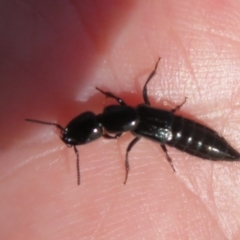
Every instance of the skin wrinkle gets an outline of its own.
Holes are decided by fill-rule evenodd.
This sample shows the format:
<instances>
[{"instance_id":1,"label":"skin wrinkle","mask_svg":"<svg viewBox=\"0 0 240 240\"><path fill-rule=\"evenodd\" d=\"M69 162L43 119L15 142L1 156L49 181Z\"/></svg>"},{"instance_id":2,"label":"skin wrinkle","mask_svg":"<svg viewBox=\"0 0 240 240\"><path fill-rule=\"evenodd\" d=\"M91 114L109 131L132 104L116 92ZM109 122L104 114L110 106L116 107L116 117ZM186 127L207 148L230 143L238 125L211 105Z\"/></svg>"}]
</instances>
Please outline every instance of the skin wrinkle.
<instances>
[{"instance_id":1,"label":"skin wrinkle","mask_svg":"<svg viewBox=\"0 0 240 240\"><path fill-rule=\"evenodd\" d=\"M81 14L81 12L79 8L78 9L77 4L74 3L77 1L73 0L68 0L69 2L73 7L73 8L75 11L78 17L79 21L79 22L84 30L84 32L87 36L87 37L91 42L92 43L94 44L94 42L93 36L90 33L86 24L84 24L84 20ZM96 46L94 45L95 47L96 49Z\"/></svg>"},{"instance_id":2,"label":"skin wrinkle","mask_svg":"<svg viewBox=\"0 0 240 240\"><path fill-rule=\"evenodd\" d=\"M190 192L195 196L198 198L199 203L203 204L202 205L212 217L214 219L216 218L212 215L218 213L215 201L213 200L215 199L214 194L210 195L212 196L211 203L211 207L206 205L206 201L199 196L196 192L198 192L196 188L195 187L193 188L186 188L186 190ZM208 178L210 179L210 183L211 189L215 189L213 187L213 183L212 179L214 178ZM211 175L213 176L214 167L211 167ZM214 212L212 206L212 205L213 203L215 207L214 210ZM218 217L218 224L220 223ZM193 186L194 186L194 184L190 184ZM197 186L200 187L200 186L201 185ZM207 191L210 192L210 190ZM195 191L192 190L194 189Z\"/></svg>"},{"instance_id":3,"label":"skin wrinkle","mask_svg":"<svg viewBox=\"0 0 240 240\"><path fill-rule=\"evenodd\" d=\"M25 6L29 9L27 10L30 10L33 14L35 18L36 16L40 18L56 35L56 37L57 39L57 36L61 36L61 35L57 30L51 23L50 21L47 21L41 13L41 11L38 11L37 8L35 8L25 1L23 0L20 1L16 0L11 0L16 3L17 2L22 2L24 6Z\"/></svg>"},{"instance_id":4,"label":"skin wrinkle","mask_svg":"<svg viewBox=\"0 0 240 240\"><path fill-rule=\"evenodd\" d=\"M114 199L117 197L117 195L115 195L114 198L112 196L111 202L112 203L108 204L108 208L104 211L104 213L101 217L100 221L98 221L98 223L96 227L93 232L93 239L97 238L98 235L97 235L99 231L104 223L105 218L106 219L109 212L112 208Z\"/></svg>"},{"instance_id":5,"label":"skin wrinkle","mask_svg":"<svg viewBox=\"0 0 240 240\"><path fill-rule=\"evenodd\" d=\"M210 211L209 207L207 207L205 202L200 198L202 197L200 197L196 195L196 197L199 197L198 199L202 204L210 215L212 217L213 221L217 218L213 216L213 213L216 214L218 213L215 201L213 200L215 199L214 194L210 195L212 196L212 200L211 202L214 206L215 207L214 210L215 211ZM221 230L220 220L219 216L217 214L218 218L217 219L218 226ZM213 182L211 177L211 187L213 190ZM213 167L211 168L212 172L211 170L211 175L213 175L213 170L214 168ZM224 232L222 232L225 236L226 237L227 237ZM192 193L195 195L195 194L193 191ZM212 210L212 206L211 205L211 210Z\"/></svg>"},{"instance_id":6,"label":"skin wrinkle","mask_svg":"<svg viewBox=\"0 0 240 240\"><path fill-rule=\"evenodd\" d=\"M187 66L190 73L193 78L193 79L195 82L196 87L198 94L198 95L201 100L202 96L197 79L196 78L192 65L190 62L188 56L187 58L187 53L186 48L185 48L183 43L182 42L180 37L178 37L179 35L174 32L172 30L170 35L172 35L173 33L174 37L173 39L174 39L177 44L175 45L179 45L179 49L181 49L184 57L183 60L184 58L184 63L186 63L186 67ZM175 40L177 38L178 41ZM170 93L169 95L171 95Z\"/></svg>"},{"instance_id":7,"label":"skin wrinkle","mask_svg":"<svg viewBox=\"0 0 240 240\"><path fill-rule=\"evenodd\" d=\"M223 133L226 131L224 130L230 128L228 127L229 123L228 123L230 118L228 116L232 115L230 114L233 113L233 109L231 107L231 110L230 108L226 114L225 112L223 116L221 116L221 120L222 124L221 125L221 129L220 133L222 133L221 136L225 135Z\"/></svg>"},{"instance_id":8,"label":"skin wrinkle","mask_svg":"<svg viewBox=\"0 0 240 240\"><path fill-rule=\"evenodd\" d=\"M212 195L213 199L212 203L214 206L214 211L216 215L216 218L219 229L222 229L221 218L220 213L219 215L219 211L217 211L218 207L217 209L216 200L215 202L216 198L214 192L213 181L211 181L211 186L213 190L213 194ZM225 231L224 233L222 230L222 232L226 238L227 240L227 235ZM213 176L213 171L211 172L212 174Z\"/></svg>"},{"instance_id":9,"label":"skin wrinkle","mask_svg":"<svg viewBox=\"0 0 240 240\"><path fill-rule=\"evenodd\" d=\"M112 69L108 72L110 72L110 77L113 81L114 78L114 80L118 80L119 79L118 75L119 76L118 72L114 66L115 65L111 64L112 60L111 62L111 58L109 55L107 58L108 60L106 61L106 58L105 61L107 62L107 67L108 65L109 69ZM116 86L116 89L119 89L119 86ZM114 99L114 104L116 103L117 105L117 103ZM105 99L108 99L106 96Z\"/></svg>"}]
</instances>

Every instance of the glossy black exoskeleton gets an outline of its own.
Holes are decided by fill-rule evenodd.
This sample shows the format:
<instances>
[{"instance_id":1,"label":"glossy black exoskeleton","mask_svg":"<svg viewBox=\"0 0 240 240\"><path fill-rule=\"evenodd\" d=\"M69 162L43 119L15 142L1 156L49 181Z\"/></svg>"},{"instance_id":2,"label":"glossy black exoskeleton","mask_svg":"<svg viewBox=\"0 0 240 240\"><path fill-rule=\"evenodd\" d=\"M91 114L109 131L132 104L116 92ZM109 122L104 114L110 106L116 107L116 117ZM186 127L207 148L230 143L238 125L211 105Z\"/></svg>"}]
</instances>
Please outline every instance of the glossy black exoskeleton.
<instances>
[{"instance_id":1,"label":"glossy black exoskeleton","mask_svg":"<svg viewBox=\"0 0 240 240\"><path fill-rule=\"evenodd\" d=\"M60 124L30 119L25 119L27 121L50 125L54 125L61 130L61 140L68 146L73 147L77 157L77 164L78 184L80 184L80 176L79 155L76 146L85 144L102 137L110 139L119 138L125 131L130 131L135 137L127 147L125 160L126 174L124 184L126 183L128 177L129 167L128 155L133 146L143 137L144 137L159 143L166 155L168 161L175 172L172 161L167 152L166 145L171 146L195 156L205 159L217 161L240 161L240 153L233 149L226 140L217 133L209 128L192 120L180 116L176 116L175 112L180 109L186 100L180 105L170 111L160 109L151 107L147 92L147 85L151 79L155 74L160 58L159 58L154 69L149 76L143 88L142 96L143 94L144 103L134 107L129 106L120 98L108 92L95 88L107 97L115 99L120 105L112 105L105 107L103 113L96 115L91 112L85 112L79 115L69 122L65 129Z\"/></svg>"}]
</instances>

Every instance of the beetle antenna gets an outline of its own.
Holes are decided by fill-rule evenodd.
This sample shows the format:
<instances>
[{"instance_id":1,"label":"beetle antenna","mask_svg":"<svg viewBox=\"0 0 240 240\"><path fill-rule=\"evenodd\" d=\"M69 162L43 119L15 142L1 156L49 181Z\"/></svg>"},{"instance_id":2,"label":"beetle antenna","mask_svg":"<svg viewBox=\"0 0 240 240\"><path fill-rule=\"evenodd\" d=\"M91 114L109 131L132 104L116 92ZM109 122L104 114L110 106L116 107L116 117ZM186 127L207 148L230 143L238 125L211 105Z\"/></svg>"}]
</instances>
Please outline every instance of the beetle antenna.
<instances>
[{"instance_id":1,"label":"beetle antenna","mask_svg":"<svg viewBox=\"0 0 240 240\"><path fill-rule=\"evenodd\" d=\"M61 130L64 130L64 128L60 125L56 123L48 122L39 120L31 119L25 119L25 121L37 123L42 124L48 125L52 125L55 126Z\"/></svg>"},{"instance_id":2,"label":"beetle antenna","mask_svg":"<svg viewBox=\"0 0 240 240\"><path fill-rule=\"evenodd\" d=\"M79 157L79 153L76 147L77 146L73 146L74 148L75 154L76 152L77 159L76 163L77 171L77 184L80 185L80 166Z\"/></svg>"}]
</instances>

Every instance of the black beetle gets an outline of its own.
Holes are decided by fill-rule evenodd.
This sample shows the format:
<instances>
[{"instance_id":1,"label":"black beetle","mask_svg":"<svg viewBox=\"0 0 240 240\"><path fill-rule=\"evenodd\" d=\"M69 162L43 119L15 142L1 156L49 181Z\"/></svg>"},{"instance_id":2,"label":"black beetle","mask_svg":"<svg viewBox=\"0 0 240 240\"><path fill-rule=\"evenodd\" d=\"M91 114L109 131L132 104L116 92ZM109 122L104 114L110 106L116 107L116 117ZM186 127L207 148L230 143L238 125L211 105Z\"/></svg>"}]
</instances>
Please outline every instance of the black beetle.
<instances>
[{"instance_id":1,"label":"black beetle","mask_svg":"<svg viewBox=\"0 0 240 240\"><path fill-rule=\"evenodd\" d=\"M155 74L160 59L159 57L154 69L149 76L143 88L142 92L144 103L134 107L129 106L120 98L109 92L105 92L99 88L95 88L107 97L115 99L119 105L111 105L104 108L103 113L97 115L89 111L82 113L70 121L65 128L56 123L41 121L33 119L26 119L26 121L33 122L55 126L61 130L61 140L67 145L73 147L77 157L77 164L78 184L80 184L80 176L79 155L76 146L85 144L102 137L110 139L118 138L125 132L130 131L135 137L129 144L127 148L125 160L126 174L124 183L125 185L128 177L129 167L128 155L133 146L143 137L144 137L159 143L166 155L168 161L175 172L172 161L167 152L166 145L171 146L195 156L205 159L216 161L239 161L240 155L236 150L232 148L226 140L213 130L192 120L180 116L176 116L175 113L187 100L170 111L151 107L147 92L147 85Z\"/></svg>"}]
</instances>

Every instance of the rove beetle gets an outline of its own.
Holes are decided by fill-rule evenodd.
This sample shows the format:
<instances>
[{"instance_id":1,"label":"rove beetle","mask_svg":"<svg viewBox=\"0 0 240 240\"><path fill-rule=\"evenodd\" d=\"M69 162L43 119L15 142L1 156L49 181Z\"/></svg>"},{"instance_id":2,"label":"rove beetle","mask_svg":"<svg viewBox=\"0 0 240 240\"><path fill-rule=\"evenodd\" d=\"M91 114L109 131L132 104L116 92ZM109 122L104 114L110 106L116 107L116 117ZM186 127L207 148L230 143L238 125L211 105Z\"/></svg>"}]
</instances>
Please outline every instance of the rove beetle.
<instances>
[{"instance_id":1,"label":"rove beetle","mask_svg":"<svg viewBox=\"0 0 240 240\"><path fill-rule=\"evenodd\" d=\"M166 146L167 145L174 147L189 154L205 159L216 161L240 161L240 153L230 146L228 142L215 131L205 126L194 121L180 116L176 116L175 112L179 110L186 101L186 97L183 103L177 106L173 109L169 111L151 107L147 92L147 86L149 82L156 73L156 69L161 58L159 58L154 69L149 76L143 88L142 94L144 103L134 107L129 106L120 98L109 92L105 92L99 88L95 88L107 97L115 99L119 105L111 105L104 108L103 113L97 115L90 111L82 113L71 120L65 128L57 123L48 122L32 119L24 119L27 121L43 124L52 125L60 129L61 133L60 137L67 146L73 147L77 158L77 182L80 186L80 174L79 155L76 146L85 144L102 137L109 139L115 139L119 137L125 132L130 131L135 137L129 144L126 151L125 162L126 173L124 183L126 184L130 167L129 164L128 155L134 145L143 137L144 137L159 143L166 155L167 159L175 172L170 155L169 157Z\"/></svg>"}]
</instances>

